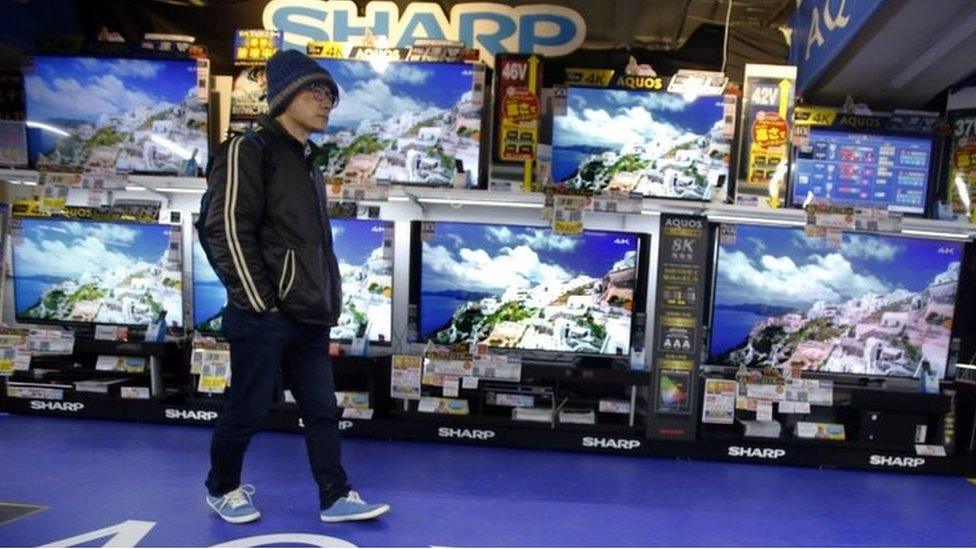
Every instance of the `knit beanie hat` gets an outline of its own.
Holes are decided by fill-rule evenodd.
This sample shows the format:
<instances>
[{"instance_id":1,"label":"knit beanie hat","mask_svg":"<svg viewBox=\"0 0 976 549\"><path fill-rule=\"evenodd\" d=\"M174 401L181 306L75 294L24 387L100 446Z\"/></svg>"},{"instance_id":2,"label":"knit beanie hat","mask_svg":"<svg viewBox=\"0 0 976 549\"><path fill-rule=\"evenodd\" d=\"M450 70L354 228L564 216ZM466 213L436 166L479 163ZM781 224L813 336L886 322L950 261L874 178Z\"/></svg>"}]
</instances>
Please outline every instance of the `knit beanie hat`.
<instances>
[{"instance_id":1,"label":"knit beanie hat","mask_svg":"<svg viewBox=\"0 0 976 549\"><path fill-rule=\"evenodd\" d=\"M304 54L296 50L279 50L268 60L266 71L268 93L267 98L270 116L276 116L285 110L297 93L307 86L313 83L322 83L329 87L334 97L338 100L338 88L330 73Z\"/></svg>"}]
</instances>

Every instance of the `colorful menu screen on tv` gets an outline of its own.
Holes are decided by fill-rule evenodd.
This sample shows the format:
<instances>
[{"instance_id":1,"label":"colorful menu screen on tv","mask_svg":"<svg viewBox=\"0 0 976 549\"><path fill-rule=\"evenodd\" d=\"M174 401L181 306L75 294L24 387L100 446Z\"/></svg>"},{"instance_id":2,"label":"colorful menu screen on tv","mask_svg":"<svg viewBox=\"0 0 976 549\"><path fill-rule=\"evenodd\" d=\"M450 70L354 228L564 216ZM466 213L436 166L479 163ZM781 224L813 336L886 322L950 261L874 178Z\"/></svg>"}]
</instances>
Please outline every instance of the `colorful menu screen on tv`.
<instances>
[{"instance_id":1,"label":"colorful menu screen on tv","mask_svg":"<svg viewBox=\"0 0 976 549\"><path fill-rule=\"evenodd\" d=\"M474 341L498 348L609 355L626 355L630 352L632 319L638 275L639 237L630 233L588 231L579 237L557 235L544 228L520 226L437 222L421 240L420 305L420 340L444 344Z\"/></svg>"},{"instance_id":2,"label":"colorful menu screen on tv","mask_svg":"<svg viewBox=\"0 0 976 549\"><path fill-rule=\"evenodd\" d=\"M808 145L798 148L792 170L793 189L792 200L794 205L800 206L810 197L844 206L877 208L922 215L926 208L932 141L931 137L890 134L851 133L811 127Z\"/></svg>"},{"instance_id":3,"label":"colorful menu screen on tv","mask_svg":"<svg viewBox=\"0 0 976 549\"><path fill-rule=\"evenodd\" d=\"M709 363L736 367L795 366L808 370L871 376L918 377L927 367L942 379L946 373L963 249L961 242L865 234L845 233L840 247L829 246L824 238L808 238L802 228L741 225L724 228L726 233L719 245L713 305Z\"/></svg>"}]
</instances>

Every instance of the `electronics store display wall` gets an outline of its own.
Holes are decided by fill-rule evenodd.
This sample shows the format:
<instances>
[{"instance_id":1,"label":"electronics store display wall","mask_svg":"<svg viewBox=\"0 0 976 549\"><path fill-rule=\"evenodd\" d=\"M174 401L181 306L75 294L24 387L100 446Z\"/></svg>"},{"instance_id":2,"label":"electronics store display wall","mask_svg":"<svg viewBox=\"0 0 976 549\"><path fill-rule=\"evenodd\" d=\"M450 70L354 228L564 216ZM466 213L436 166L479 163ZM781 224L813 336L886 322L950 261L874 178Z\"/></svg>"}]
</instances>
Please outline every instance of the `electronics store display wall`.
<instances>
[{"instance_id":1,"label":"electronics store display wall","mask_svg":"<svg viewBox=\"0 0 976 549\"><path fill-rule=\"evenodd\" d=\"M935 130L942 113L857 113L834 107L796 107L790 76L728 84L720 73L682 73L661 78L636 61L609 67L547 70L546 58L498 55L492 66L464 61L463 47L456 58L438 61L320 58L344 94L325 134L312 136L322 151L316 162L329 181L335 247L343 279L343 314L331 333L342 429L352 435L411 438L646 455L973 475L973 400L967 355L971 353L973 261L968 188L945 182L951 143ZM27 123L18 167L0 173L11 208L2 211L5 237L0 408L5 411L197 424L213 423L231 376L220 328L225 295L193 232L209 150L229 131L246 131L264 107L262 61L239 63L236 75L207 75L205 63L189 57L151 55L121 46L111 52L51 52L34 56L21 77ZM286 386L279 389L269 427L299 431L302 423Z\"/></svg>"}]
</instances>

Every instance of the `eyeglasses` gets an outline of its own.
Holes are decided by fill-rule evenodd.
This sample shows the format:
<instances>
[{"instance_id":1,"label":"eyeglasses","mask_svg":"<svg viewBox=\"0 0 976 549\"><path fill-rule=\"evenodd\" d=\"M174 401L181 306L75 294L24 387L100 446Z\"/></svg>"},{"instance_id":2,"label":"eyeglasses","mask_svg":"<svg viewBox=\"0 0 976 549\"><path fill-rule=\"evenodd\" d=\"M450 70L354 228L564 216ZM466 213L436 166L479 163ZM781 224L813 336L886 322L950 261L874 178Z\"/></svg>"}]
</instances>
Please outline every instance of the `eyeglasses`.
<instances>
[{"instance_id":1,"label":"eyeglasses","mask_svg":"<svg viewBox=\"0 0 976 549\"><path fill-rule=\"evenodd\" d=\"M306 88L312 95L314 99L321 103L326 103L330 108L335 106L339 102L328 86L321 84L312 84Z\"/></svg>"}]
</instances>

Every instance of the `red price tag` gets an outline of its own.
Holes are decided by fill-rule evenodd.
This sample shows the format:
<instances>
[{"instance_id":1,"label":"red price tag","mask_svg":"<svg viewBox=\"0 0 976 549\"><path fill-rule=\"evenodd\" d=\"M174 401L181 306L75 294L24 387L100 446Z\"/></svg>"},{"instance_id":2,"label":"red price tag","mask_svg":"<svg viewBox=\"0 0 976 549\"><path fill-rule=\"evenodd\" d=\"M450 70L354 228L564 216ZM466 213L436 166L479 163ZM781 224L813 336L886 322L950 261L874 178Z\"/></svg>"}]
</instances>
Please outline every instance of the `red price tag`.
<instances>
[{"instance_id":1,"label":"red price tag","mask_svg":"<svg viewBox=\"0 0 976 549\"><path fill-rule=\"evenodd\" d=\"M953 154L953 166L957 169L963 171L969 171L976 170L976 140L971 140L957 146Z\"/></svg>"},{"instance_id":2,"label":"red price tag","mask_svg":"<svg viewBox=\"0 0 976 549\"><path fill-rule=\"evenodd\" d=\"M789 134L788 126L785 120L776 113L770 112L760 112L757 116L752 128L753 136L753 142L760 147L767 149L781 147L785 145Z\"/></svg>"},{"instance_id":3,"label":"red price tag","mask_svg":"<svg viewBox=\"0 0 976 549\"><path fill-rule=\"evenodd\" d=\"M540 107L538 98L526 88L510 89L504 101L503 111L507 122L515 124L524 124L533 122L537 120L539 115Z\"/></svg>"}]
</instances>

